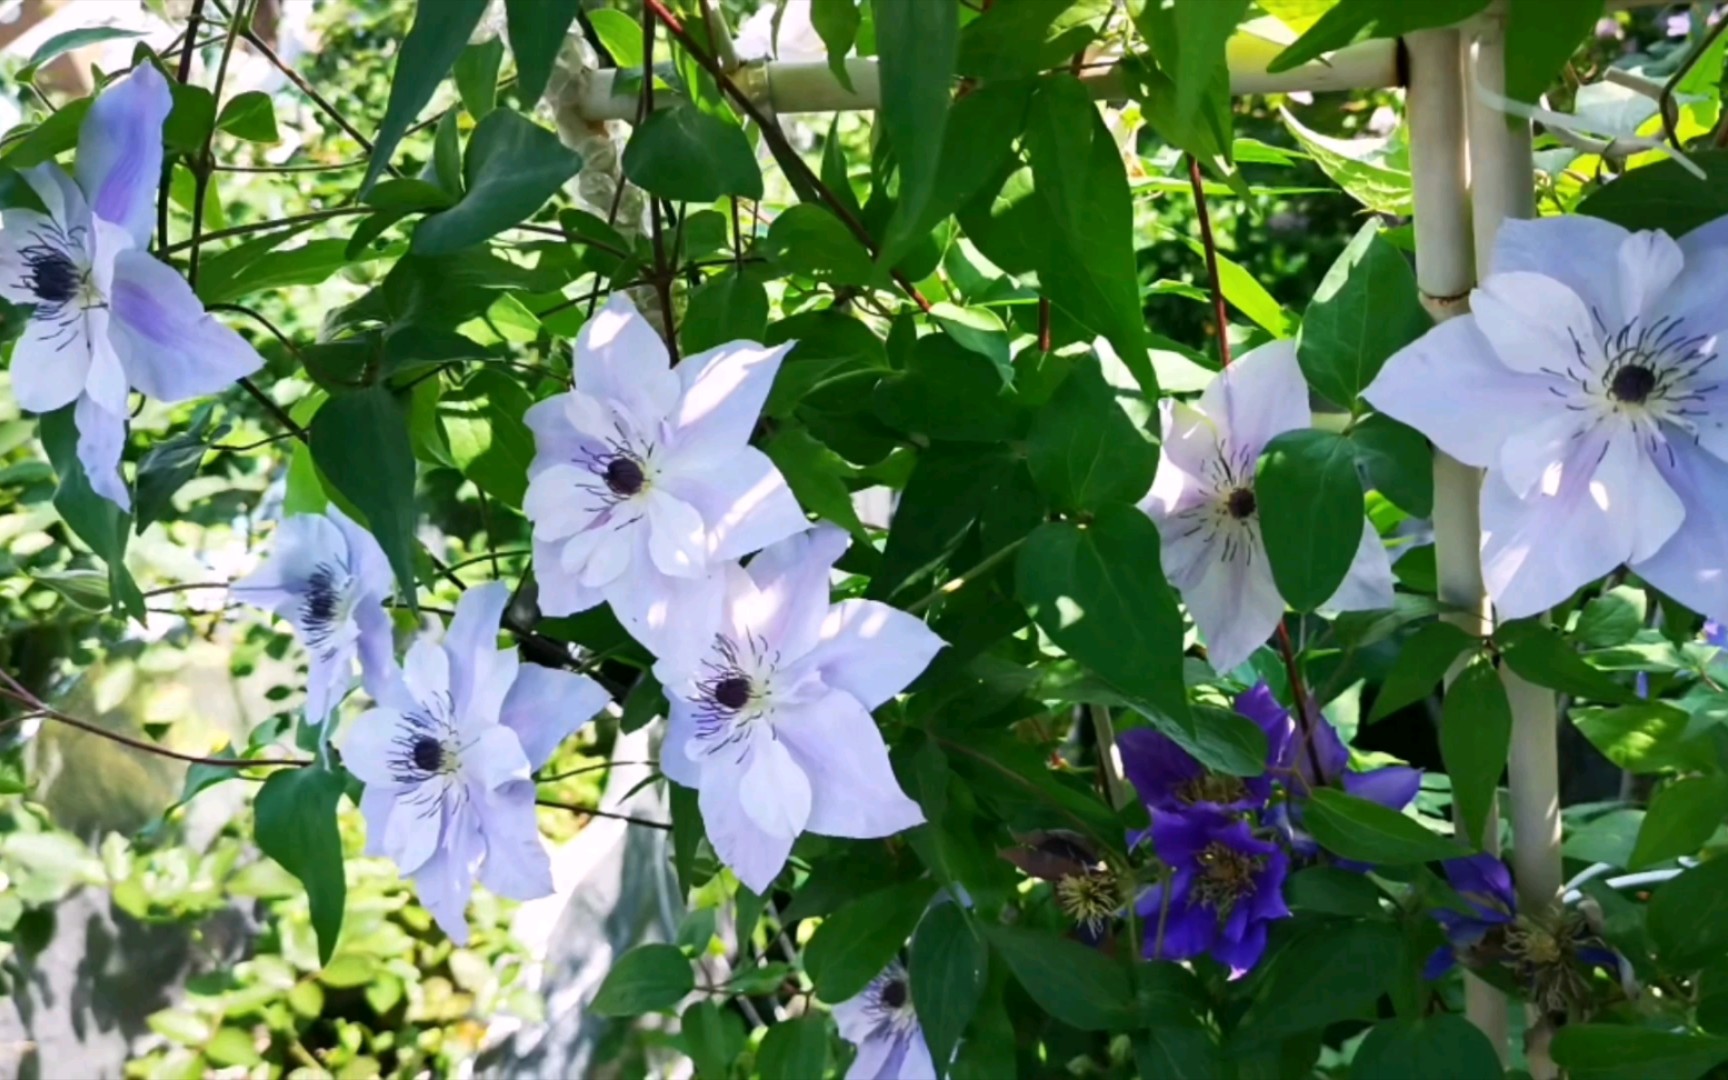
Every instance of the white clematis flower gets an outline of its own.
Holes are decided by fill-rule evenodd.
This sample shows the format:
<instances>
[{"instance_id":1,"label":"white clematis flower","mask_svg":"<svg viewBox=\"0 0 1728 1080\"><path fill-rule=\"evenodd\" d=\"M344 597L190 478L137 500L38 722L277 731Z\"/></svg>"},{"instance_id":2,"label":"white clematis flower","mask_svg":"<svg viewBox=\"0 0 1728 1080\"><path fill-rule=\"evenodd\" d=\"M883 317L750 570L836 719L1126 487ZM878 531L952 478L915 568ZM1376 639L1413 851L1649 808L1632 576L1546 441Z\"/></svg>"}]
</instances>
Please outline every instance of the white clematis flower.
<instances>
[{"instance_id":1,"label":"white clematis flower","mask_svg":"<svg viewBox=\"0 0 1728 1080\"><path fill-rule=\"evenodd\" d=\"M608 602L628 630L662 659L681 642L705 642L717 623L724 586L716 568L808 527L808 521L774 464L748 441L788 345L771 348L739 341L687 358L673 370L661 340L624 295L618 293L583 328L574 347L575 390L538 403L525 416L538 444L523 509L534 527L534 565L543 612L564 616Z\"/></svg>"},{"instance_id":2,"label":"white clematis flower","mask_svg":"<svg viewBox=\"0 0 1728 1080\"><path fill-rule=\"evenodd\" d=\"M935 1080L935 1065L911 999L909 976L905 966L895 960L855 996L834 1006L833 1014L842 1038L856 1047L856 1055L846 1074L846 1080Z\"/></svg>"},{"instance_id":3,"label":"white clematis flower","mask_svg":"<svg viewBox=\"0 0 1728 1080\"><path fill-rule=\"evenodd\" d=\"M756 893L764 893L783 866L798 835L806 831L834 837L871 838L886 836L923 822L923 812L901 791L871 711L893 697L924 669L944 643L917 618L879 602L855 599L829 605L829 576L849 540L838 527L821 526L764 549L747 567L725 567L726 606L723 624L694 665L656 664L669 701L668 728L661 750L661 769L671 780L696 789L707 834L719 857Z\"/></svg>"},{"instance_id":4,"label":"white clematis flower","mask_svg":"<svg viewBox=\"0 0 1728 1080\"><path fill-rule=\"evenodd\" d=\"M285 519L278 527L271 556L253 573L232 584L231 591L242 602L271 611L291 623L310 656L306 711L308 723L321 724L351 689L353 662L359 658L367 691L375 695L394 666L392 627L383 603L392 591L394 578L386 557L374 537L331 503L326 514L300 514Z\"/></svg>"},{"instance_id":5,"label":"white clematis flower","mask_svg":"<svg viewBox=\"0 0 1728 1080\"><path fill-rule=\"evenodd\" d=\"M173 104L165 78L152 65L144 64L96 98L82 124L76 160L76 183L52 163L21 171L47 212L11 208L0 228L0 296L34 310L12 357L12 385L21 408L44 413L75 403L79 458L95 491L126 509L130 498L120 472L130 389L172 403L212 393L262 367L262 357L237 333L208 316L186 280L147 252L163 156L162 127Z\"/></svg>"},{"instance_id":6,"label":"white clematis flower","mask_svg":"<svg viewBox=\"0 0 1728 1080\"><path fill-rule=\"evenodd\" d=\"M605 706L609 695L591 679L568 672L520 663L514 650L497 648L497 634L510 589L498 581L466 591L441 643L423 635L410 649L403 670L383 685L376 707L356 719L342 744L343 764L366 785L360 805L367 824L367 855L386 855L415 880L422 902L457 944L468 941L465 911L475 880L500 896L524 901L552 893L550 861L536 829L534 771L546 763L560 743Z\"/></svg>"},{"instance_id":7,"label":"white clematis flower","mask_svg":"<svg viewBox=\"0 0 1728 1080\"><path fill-rule=\"evenodd\" d=\"M1215 377L1194 407L1168 398L1161 403L1163 449L1152 487L1139 505L1159 527L1163 568L1205 639L1213 667L1222 673L1236 668L1275 632L1286 605L1276 586L1263 541L1254 488L1257 462L1267 444L1278 434L1311 426L1308 389L1297 362L1293 341L1275 341L1243 355ZM1389 558L1375 531L1364 517L1361 543L1344 582L1323 609L1359 610L1391 607L1394 599Z\"/></svg>"},{"instance_id":8,"label":"white clematis flower","mask_svg":"<svg viewBox=\"0 0 1728 1080\"><path fill-rule=\"evenodd\" d=\"M1633 233L1598 218L1570 217L1505 222L1497 240L1493 271L1471 295L1471 314L1446 321L1390 359L1364 395L1376 408L1420 430L1455 459L1487 470L1481 500L1484 582L1503 618L1533 616L1624 563L1663 591L1714 617L1728 614L1728 368L1718 354L1718 337L1728 322L1728 222L1718 222L1676 241L1661 232Z\"/></svg>"}]
</instances>

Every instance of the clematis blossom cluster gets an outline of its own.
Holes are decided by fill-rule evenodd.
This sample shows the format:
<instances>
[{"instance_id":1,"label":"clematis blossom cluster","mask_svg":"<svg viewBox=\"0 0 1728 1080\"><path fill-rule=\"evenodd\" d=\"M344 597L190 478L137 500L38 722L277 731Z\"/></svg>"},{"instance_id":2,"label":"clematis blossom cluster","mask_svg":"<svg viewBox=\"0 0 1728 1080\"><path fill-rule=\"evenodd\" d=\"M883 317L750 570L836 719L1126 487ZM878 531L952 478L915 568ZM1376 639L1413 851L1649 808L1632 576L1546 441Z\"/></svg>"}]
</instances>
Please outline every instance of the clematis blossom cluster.
<instances>
[{"instance_id":1,"label":"clematis blossom cluster","mask_svg":"<svg viewBox=\"0 0 1728 1080\"><path fill-rule=\"evenodd\" d=\"M1720 335L1728 325L1728 217L1676 239L1662 232L1632 232L1593 217L1570 216L1504 223L1496 243L1492 272L1471 295L1471 312L1443 323L1389 359L1364 395L1378 410L1415 427L1456 460L1487 470L1480 499L1484 582L1503 618L1532 616L1568 598L1575 590L1625 564L1655 587L1713 618L1728 618L1728 364L1720 355Z\"/></svg>"},{"instance_id":2,"label":"clematis blossom cluster","mask_svg":"<svg viewBox=\"0 0 1728 1080\"><path fill-rule=\"evenodd\" d=\"M95 99L81 125L74 179L50 162L20 172L44 209L6 209L0 229L0 296L32 310L11 362L12 386L21 408L43 414L71 405L78 434L77 454L93 490L123 508L130 508L130 496L120 471L132 390L170 404L210 394L262 367L262 358L240 335L209 316L184 278L147 252L163 155L162 130L173 103L165 77L153 65L142 64Z\"/></svg>"},{"instance_id":3,"label":"clematis blossom cluster","mask_svg":"<svg viewBox=\"0 0 1728 1080\"><path fill-rule=\"evenodd\" d=\"M1162 453L1151 489L1139 504L1160 529L1162 565L1204 638L1213 667L1223 673L1239 666L1274 633L1285 610L1266 552L1255 489L1256 464L1268 443L1281 433L1311 427L1307 388L1291 342L1279 340L1246 353L1215 376L1194 406L1168 398L1161 402ZM1323 608L1337 611L1390 608L1393 596L1390 560L1371 524L1364 518L1360 545L1343 583Z\"/></svg>"}]
</instances>

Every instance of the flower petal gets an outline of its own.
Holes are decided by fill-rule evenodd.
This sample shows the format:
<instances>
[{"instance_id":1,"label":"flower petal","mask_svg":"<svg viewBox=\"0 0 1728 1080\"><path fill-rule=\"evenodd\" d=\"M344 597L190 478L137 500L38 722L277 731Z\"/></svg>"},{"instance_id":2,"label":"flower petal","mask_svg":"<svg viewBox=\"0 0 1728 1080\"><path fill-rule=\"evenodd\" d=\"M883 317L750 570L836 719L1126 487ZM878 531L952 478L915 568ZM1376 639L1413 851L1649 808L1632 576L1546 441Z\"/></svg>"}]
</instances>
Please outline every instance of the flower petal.
<instances>
[{"instance_id":1,"label":"flower petal","mask_svg":"<svg viewBox=\"0 0 1728 1080\"><path fill-rule=\"evenodd\" d=\"M577 541L547 541L535 540L532 545L533 553L532 559L537 587L537 604L542 614L552 617L564 617L588 610L602 603L604 599L599 591L582 585L578 574L564 568L562 564L562 554L569 544Z\"/></svg>"},{"instance_id":2,"label":"flower petal","mask_svg":"<svg viewBox=\"0 0 1728 1080\"><path fill-rule=\"evenodd\" d=\"M1207 480L1215 476L1217 462L1226 460L1222 434L1212 418L1175 399L1164 399L1160 404L1162 442L1158 465L1151 488L1138 505L1158 522L1214 497L1214 485Z\"/></svg>"},{"instance_id":3,"label":"flower petal","mask_svg":"<svg viewBox=\"0 0 1728 1080\"><path fill-rule=\"evenodd\" d=\"M771 348L749 342L733 342L685 359L676 369L683 390L673 422L675 455L699 460L730 455L748 443L784 357L793 348L792 342Z\"/></svg>"},{"instance_id":4,"label":"flower petal","mask_svg":"<svg viewBox=\"0 0 1728 1080\"><path fill-rule=\"evenodd\" d=\"M0 230L0 296L15 304L37 304L38 298L33 282L33 273L26 250L55 241L55 224L49 215L22 208L4 210L4 223Z\"/></svg>"},{"instance_id":5,"label":"flower petal","mask_svg":"<svg viewBox=\"0 0 1728 1080\"><path fill-rule=\"evenodd\" d=\"M163 159L163 125L173 105L167 81L153 65L145 63L137 65L129 76L105 89L93 102L82 123L76 157L76 177L96 215L125 229L140 249L148 247Z\"/></svg>"},{"instance_id":6,"label":"flower petal","mask_svg":"<svg viewBox=\"0 0 1728 1080\"><path fill-rule=\"evenodd\" d=\"M485 844L485 858L480 868L479 882L496 895L523 902L549 895L555 890L549 856L537 828L534 787L532 781L523 781L499 791L484 792L474 803Z\"/></svg>"},{"instance_id":7,"label":"flower petal","mask_svg":"<svg viewBox=\"0 0 1728 1080\"><path fill-rule=\"evenodd\" d=\"M357 649L362 671L362 684L367 694L380 701L385 687L398 673L395 657L394 626L386 609L379 602L363 596L353 613L358 635Z\"/></svg>"},{"instance_id":8,"label":"flower petal","mask_svg":"<svg viewBox=\"0 0 1728 1080\"><path fill-rule=\"evenodd\" d=\"M394 788L399 786L392 762L398 755L396 743L399 733L407 728L407 722L400 713L384 708L373 708L363 713L348 725L339 745L343 765L368 788Z\"/></svg>"},{"instance_id":9,"label":"flower petal","mask_svg":"<svg viewBox=\"0 0 1728 1080\"><path fill-rule=\"evenodd\" d=\"M1365 519L1362 537L1354 559L1337 591L1320 608L1328 612L1390 609L1394 603L1393 577L1388 553L1373 525Z\"/></svg>"},{"instance_id":10,"label":"flower petal","mask_svg":"<svg viewBox=\"0 0 1728 1080\"><path fill-rule=\"evenodd\" d=\"M1116 738L1125 775L1144 804L1154 809L1174 809L1178 807L1177 791L1184 784L1204 776L1206 771L1200 763L1165 735L1147 727L1121 731Z\"/></svg>"},{"instance_id":11,"label":"flower petal","mask_svg":"<svg viewBox=\"0 0 1728 1080\"><path fill-rule=\"evenodd\" d=\"M76 453L93 491L125 510L131 510L130 493L119 468L127 438L126 419L101 408L86 394L77 399L73 418L78 434Z\"/></svg>"},{"instance_id":12,"label":"flower petal","mask_svg":"<svg viewBox=\"0 0 1728 1080\"><path fill-rule=\"evenodd\" d=\"M532 771L521 744L514 731L499 724L493 724L468 737L461 750L461 772L474 790L494 792L513 782L529 780Z\"/></svg>"},{"instance_id":13,"label":"flower petal","mask_svg":"<svg viewBox=\"0 0 1728 1080\"><path fill-rule=\"evenodd\" d=\"M1232 550L1229 558L1215 556L1209 559L1194 583L1181 588L1181 596L1206 642L1211 665L1219 673L1229 672L1241 664L1274 633L1286 607L1277 589L1263 546L1257 542L1251 548L1240 544Z\"/></svg>"},{"instance_id":14,"label":"flower petal","mask_svg":"<svg viewBox=\"0 0 1728 1080\"><path fill-rule=\"evenodd\" d=\"M1266 444L1278 434L1312 425L1308 389L1296 359L1295 342L1280 339L1247 352L1217 375L1202 394L1199 409L1213 419L1232 448L1251 460L1258 457Z\"/></svg>"},{"instance_id":15,"label":"flower petal","mask_svg":"<svg viewBox=\"0 0 1728 1080\"><path fill-rule=\"evenodd\" d=\"M353 678L352 670L356 652L356 633L352 622L333 628L330 638L311 654L308 670L306 721L315 726L321 724L341 702L352 688Z\"/></svg>"},{"instance_id":16,"label":"flower petal","mask_svg":"<svg viewBox=\"0 0 1728 1080\"><path fill-rule=\"evenodd\" d=\"M1555 377L1594 353L1602 332L1584 301L1561 281L1536 273L1514 272L1493 274L1471 293L1471 316L1503 365L1517 373Z\"/></svg>"},{"instance_id":17,"label":"flower petal","mask_svg":"<svg viewBox=\"0 0 1728 1080\"><path fill-rule=\"evenodd\" d=\"M1620 279L1622 315L1628 319L1648 313L1663 306L1664 295L1684 268L1684 257L1678 244L1663 231L1639 231L1628 236L1619 246L1617 257Z\"/></svg>"},{"instance_id":18,"label":"flower petal","mask_svg":"<svg viewBox=\"0 0 1728 1080\"><path fill-rule=\"evenodd\" d=\"M599 713L611 699L609 693L595 681L583 675L533 664L523 664L505 699L499 721L517 735L531 768L538 769L548 761L559 744Z\"/></svg>"},{"instance_id":19,"label":"flower petal","mask_svg":"<svg viewBox=\"0 0 1728 1080\"><path fill-rule=\"evenodd\" d=\"M398 787L395 796L395 804L388 819L382 841L383 850L403 874L413 874L434 857L441 843L451 842L445 831L454 812L465 808L460 804L453 804L445 795L446 780L441 776L415 784Z\"/></svg>"},{"instance_id":20,"label":"flower petal","mask_svg":"<svg viewBox=\"0 0 1728 1080\"><path fill-rule=\"evenodd\" d=\"M245 603L275 611L286 618L296 608L314 572L321 563L342 564L347 561L347 544L340 530L332 519L322 514L295 514L284 519L276 527L270 554L254 572L232 583L229 590Z\"/></svg>"},{"instance_id":21,"label":"flower petal","mask_svg":"<svg viewBox=\"0 0 1728 1080\"><path fill-rule=\"evenodd\" d=\"M410 646L405 660L403 675L408 689L415 700L423 704L434 702L450 689L450 661L445 649L423 635Z\"/></svg>"},{"instance_id":22,"label":"flower petal","mask_svg":"<svg viewBox=\"0 0 1728 1080\"><path fill-rule=\"evenodd\" d=\"M604 307L582 327L575 344L573 364L576 388L584 394L617 403L626 410L640 431L655 431L660 421L669 417L676 406L679 386L677 376L670 371L668 354L657 332L639 313L623 291L613 293Z\"/></svg>"},{"instance_id":23,"label":"flower petal","mask_svg":"<svg viewBox=\"0 0 1728 1080\"><path fill-rule=\"evenodd\" d=\"M814 702L777 711L774 732L787 747L813 794L805 830L827 836L863 839L885 837L925 822L921 807L905 795L891 767L886 746L872 717L855 698L844 692L833 692Z\"/></svg>"},{"instance_id":24,"label":"flower petal","mask_svg":"<svg viewBox=\"0 0 1728 1080\"><path fill-rule=\"evenodd\" d=\"M808 528L810 523L778 470L764 452L747 446L720 458L693 464L680 456L676 467L660 481L666 490L695 507L706 524L710 557L723 560L738 559Z\"/></svg>"},{"instance_id":25,"label":"flower petal","mask_svg":"<svg viewBox=\"0 0 1728 1080\"><path fill-rule=\"evenodd\" d=\"M235 331L208 315L186 281L166 265L140 250L120 252L114 263L111 336L132 386L155 399L171 403L215 393L239 378L256 372L264 364L261 356Z\"/></svg>"},{"instance_id":26,"label":"flower petal","mask_svg":"<svg viewBox=\"0 0 1728 1080\"><path fill-rule=\"evenodd\" d=\"M655 490L648 493L644 501L648 528L648 551L655 567L665 575L681 578L699 578L707 573L708 536L703 519L694 507L666 491Z\"/></svg>"},{"instance_id":27,"label":"flower petal","mask_svg":"<svg viewBox=\"0 0 1728 1080\"><path fill-rule=\"evenodd\" d=\"M469 932L466 922L466 908L472 894L475 873L485 854L485 844L475 811L466 799L453 805L445 825L443 843L413 877L422 903L453 942L458 945L468 944Z\"/></svg>"},{"instance_id":28,"label":"flower petal","mask_svg":"<svg viewBox=\"0 0 1728 1080\"><path fill-rule=\"evenodd\" d=\"M1507 219L1497 231L1491 275L1529 271L1560 281L1599 314L1604 324L1618 326L1626 317L1621 308L1620 267L1615 257L1630 234L1626 229L1601 219L1582 215L1563 215L1531 220Z\"/></svg>"},{"instance_id":29,"label":"flower petal","mask_svg":"<svg viewBox=\"0 0 1728 1080\"><path fill-rule=\"evenodd\" d=\"M1403 766L1389 766L1362 773L1346 772L1343 777L1343 787L1348 794L1372 801L1388 808L1401 811L1414 800L1420 788L1421 774L1419 770Z\"/></svg>"},{"instance_id":30,"label":"flower petal","mask_svg":"<svg viewBox=\"0 0 1728 1080\"><path fill-rule=\"evenodd\" d=\"M94 231L90 208L79 186L61 169L50 162L20 170L21 175L39 198L48 214L68 235L83 235L88 246Z\"/></svg>"},{"instance_id":31,"label":"flower petal","mask_svg":"<svg viewBox=\"0 0 1728 1080\"><path fill-rule=\"evenodd\" d=\"M766 832L746 813L742 805L740 787L744 771L727 761L704 764L698 804L709 841L722 862L732 869L742 883L759 895L765 895L787 860L795 839L795 835L777 835Z\"/></svg>"},{"instance_id":32,"label":"flower petal","mask_svg":"<svg viewBox=\"0 0 1728 1080\"><path fill-rule=\"evenodd\" d=\"M700 578L674 578L658 573L649 565L643 573L622 576L602 591L625 630L657 656L658 664L680 672L697 663L722 625L728 570L742 578L743 572L731 563Z\"/></svg>"},{"instance_id":33,"label":"flower petal","mask_svg":"<svg viewBox=\"0 0 1728 1080\"><path fill-rule=\"evenodd\" d=\"M771 735L754 737L740 785L740 798L744 813L761 829L770 835L795 837L804 830L812 812L813 793L811 781L784 743Z\"/></svg>"},{"instance_id":34,"label":"flower petal","mask_svg":"<svg viewBox=\"0 0 1728 1080\"><path fill-rule=\"evenodd\" d=\"M891 699L922 673L945 642L918 618L877 601L854 599L832 606L822 624L819 643L806 657L828 686L846 691L870 711Z\"/></svg>"},{"instance_id":35,"label":"flower petal","mask_svg":"<svg viewBox=\"0 0 1728 1080\"><path fill-rule=\"evenodd\" d=\"M1449 455L1475 468L1493 466L1508 436L1551 414L1557 405L1548 378L1516 373L1504 365L1471 316L1462 316L1445 321L1390 358L1363 395L1378 410L1417 429Z\"/></svg>"},{"instance_id":36,"label":"flower petal","mask_svg":"<svg viewBox=\"0 0 1728 1080\"><path fill-rule=\"evenodd\" d=\"M443 640L444 649L450 658L450 687L457 715L465 725L489 725L497 722L500 708L517 674L518 656L513 649L498 649L498 638L504 611L510 600L510 586L496 581L468 589L463 593Z\"/></svg>"},{"instance_id":37,"label":"flower petal","mask_svg":"<svg viewBox=\"0 0 1728 1080\"><path fill-rule=\"evenodd\" d=\"M523 513L534 526L534 535L537 540L556 540L573 535L590 527L604 507L591 497L587 489L595 479L592 470L573 464L553 464L534 475L529 482L523 502Z\"/></svg>"},{"instance_id":38,"label":"flower petal","mask_svg":"<svg viewBox=\"0 0 1728 1080\"><path fill-rule=\"evenodd\" d=\"M1652 585L1695 610L1719 620L1728 618L1728 463L1685 440L1671 440L1666 454L1657 454L1656 466L1685 507L1684 521L1672 537L1650 557L1632 563L1632 569Z\"/></svg>"},{"instance_id":39,"label":"flower petal","mask_svg":"<svg viewBox=\"0 0 1728 1080\"><path fill-rule=\"evenodd\" d=\"M700 787L702 766L686 752L686 747L696 735L697 725L695 714L697 706L677 693L668 693L667 725L659 749L659 765L662 773L669 779L686 787Z\"/></svg>"},{"instance_id":40,"label":"flower petal","mask_svg":"<svg viewBox=\"0 0 1728 1080\"><path fill-rule=\"evenodd\" d=\"M788 659L804 656L816 645L830 610L830 578L833 566L851 542L844 530L825 524L782 540L761 551L749 564L746 571L758 589L741 602L754 606L745 619L750 628Z\"/></svg>"},{"instance_id":41,"label":"flower petal","mask_svg":"<svg viewBox=\"0 0 1728 1080\"><path fill-rule=\"evenodd\" d=\"M13 350L11 372L13 392L20 408L33 413L51 412L77 400L88 382L93 360L87 320L76 316L67 321L50 321L39 318L30 318Z\"/></svg>"},{"instance_id":42,"label":"flower petal","mask_svg":"<svg viewBox=\"0 0 1728 1080\"><path fill-rule=\"evenodd\" d=\"M347 516L333 501L326 509L326 516L342 536L346 549L343 563L358 581L363 592L381 599L388 597L395 589L394 573L379 543L372 533Z\"/></svg>"}]
</instances>

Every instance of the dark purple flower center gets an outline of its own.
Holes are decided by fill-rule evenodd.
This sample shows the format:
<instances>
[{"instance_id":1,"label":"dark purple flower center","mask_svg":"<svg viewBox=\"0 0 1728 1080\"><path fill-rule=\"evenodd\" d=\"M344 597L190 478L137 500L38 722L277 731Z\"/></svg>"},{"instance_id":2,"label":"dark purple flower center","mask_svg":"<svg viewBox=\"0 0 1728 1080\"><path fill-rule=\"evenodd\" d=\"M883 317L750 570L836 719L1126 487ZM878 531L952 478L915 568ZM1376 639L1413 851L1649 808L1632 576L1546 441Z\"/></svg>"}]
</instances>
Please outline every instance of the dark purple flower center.
<instances>
[{"instance_id":1,"label":"dark purple flower center","mask_svg":"<svg viewBox=\"0 0 1728 1080\"><path fill-rule=\"evenodd\" d=\"M1226 501L1226 506L1231 517L1239 521L1244 520L1254 515L1257 509L1256 498L1251 488L1237 488L1230 492Z\"/></svg>"},{"instance_id":2,"label":"dark purple flower center","mask_svg":"<svg viewBox=\"0 0 1728 1080\"><path fill-rule=\"evenodd\" d=\"M604 481L613 493L622 497L629 497L638 493L644 485L645 475L640 463L633 458L621 455L612 459L607 465L604 472Z\"/></svg>"},{"instance_id":3,"label":"dark purple flower center","mask_svg":"<svg viewBox=\"0 0 1728 1080\"><path fill-rule=\"evenodd\" d=\"M744 707L750 700L752 688L748 679L741 675L730 675L718 681L714 686L712 695L715 702L726 709L736 711Z\"/></svg>"},{"instance_id":4,"label":"dark purple flower center","mask_svg":"<svg viewBox=\"0 0 1728 1080\"><path fill-rule=\"evenodd\" d=\"M886 1008L896 1010L902 1008L908 1000L908 990L906 984L898 979L891 979L882 986L880 993L880 1001Z\"/></svg>"},{"instance_id":5,"label":"dark purple flower center","mask_svg":"<svg viewBox=\"0 0 1728 1080\"><path fill-rule=\"evenodd\" d=\"M27 282L32 291L43 304L57 306L65 304L76 296L80 285L80 275L77 267L66 253L48 244L38 244L26 249Z\"/></svg>"},{"instance_id":6,"label":"dark purple flower center","mask_svg":"<svg viewBox=\"0 0 1728 1080\"><path fill-rule=\"evenodd\" d=\"M1237 903L1253 894L1256 886L1256 875L1263 864L1263 857L1235 849L1222 842L1214 841L1199 853L1197 859L1199 870L1193 888L1200 902L1216 911L1221 918L1228 914Z\"/></svg>"},{"instance_id":7,"label":"dark purple flower center","mask_svg":"<svg viewBox=\"0 0 1728 1080\"><path fill-rule=\"evenodd\" d=\"M444 764L444 753L442 745L437 739L423 734L415 738L411 748L411 758L415 768L424 773L438 773Z\"/></svg>"},{"instance_id":8,"label":"dark purple flower center","mask_svg":"<svg viewBox=\"0 0 1728 1080\"><path fill-rule=\"evenodd\" d=\"M1204 773L1180 784L1175 793L1177 800L1188 805L1207 803L1222 805L1234 803L1246 798L1247 790L1239 778L1208 773Z\"/></svg>"},{"instance_id":9,"label":"dark purple flower center","mask_svg":"<svg viewBox=\"0 0 1728 1080\"><path fill-rule=\"evenodd\" d=\"M1649 367L1639 363L1628 363L1618 369L1611 378L1608 392L1615 400L1630 404L1640 404L1645 402L1657 385L1658 380L1654 371Z\"/></svg>"}]
</instances>

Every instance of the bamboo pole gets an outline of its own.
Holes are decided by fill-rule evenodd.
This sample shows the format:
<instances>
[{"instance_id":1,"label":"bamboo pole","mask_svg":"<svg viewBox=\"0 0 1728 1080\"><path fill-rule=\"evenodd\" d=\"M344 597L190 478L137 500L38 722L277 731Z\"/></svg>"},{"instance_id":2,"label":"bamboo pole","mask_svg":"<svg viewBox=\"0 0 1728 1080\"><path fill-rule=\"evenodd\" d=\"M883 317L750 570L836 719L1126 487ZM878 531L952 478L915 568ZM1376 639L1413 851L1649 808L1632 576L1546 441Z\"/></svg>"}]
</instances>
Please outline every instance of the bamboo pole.
<instances>
[{"instance_id":1,"label":"bamboo pole","mask_svg":"<svg viewBox=\"0 0 1728 1080\"><path fill-rule=\"evenodd\" d=\"M1554 912L1560 900L1562 881L1556 695L1503 670L1513 721L1508 768L1509 809L1513 844L1511 860L1521 915L1540 920ZM1532 217L1535 211L1531 135L1528 121L1508 117L1481 100L1481 95L1471 94L1469 119L1477 267L1479 276L1489 273L1495 237L1504 219ZM1505 52L1503 2L1476 24L1470 77L1486 91L1503 93ZM1544 1019L1532 1014L1525 1038L1528 1069L1534 1080L1551 1080L1559 1074L1547 1051L1552 1032Z\"/></svg>"},{"instance_id":2,"label":"bamboo pole","mask_svg":"<svg viewBox=\"0 0 1728 1080\"><path fill-rule=\"evenodd\" d=\"M1437 322L1464 313L1475 274L1468 174L1463 34L1455 29L1415 33L1406 40L1410 73L1406 107L1411 147L1417 280L1425 307ZM1446 618L1473 635L1486 634L1491 617L1481 574L1479 555L1479 472L1436 450L1434 457L1434 526L1439 598L1457 610ZM1466 1016L1487 1036L1504 1063L1508 1053L1507 1001L1497 989L1468 972L1465 977ZM1498 851L1497 815L1491 815L1491 824L1481 841L1488 851Z\"/></svg>"}]
</instances>

